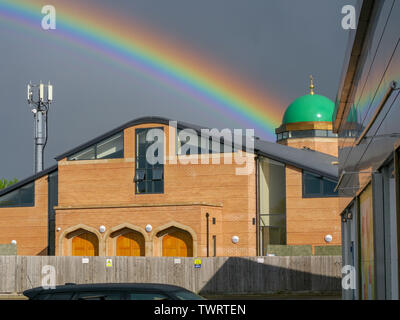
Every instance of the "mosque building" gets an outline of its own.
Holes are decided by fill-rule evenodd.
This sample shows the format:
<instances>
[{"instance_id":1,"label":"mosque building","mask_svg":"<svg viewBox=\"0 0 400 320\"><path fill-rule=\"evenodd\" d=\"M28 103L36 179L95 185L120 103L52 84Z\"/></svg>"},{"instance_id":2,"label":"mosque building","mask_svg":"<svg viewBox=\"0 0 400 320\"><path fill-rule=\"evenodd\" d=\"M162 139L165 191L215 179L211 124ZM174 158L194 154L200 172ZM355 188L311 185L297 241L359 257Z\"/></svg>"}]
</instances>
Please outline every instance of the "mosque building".
<instances>
[{"instance_id":1,"label":"mosque building","mask_svg":"<svg viewBox=\"0 0 400 320\"><path fill-rule=\"evenodd\" d=\"M183 122L172 122L168 119L159 117L146 117L133 120L56 157L57 164L43 171L0 191L0 244L14 244L18 255L133 256L260 256L272 253L274 248L292 248L302 246L312 249L312 254L317 254L321 248L339 246L341 242L340 222L337 193L335 189L338 180L337 159L337 136L332 133L332 118L334 103L327 98L314 93L314 85L311 80L310 93L295 100L285 111L281 126L276 129L277 143L262 140L252 137L253 149L235 145L233 137L211 132L208 136L200 135L204 127ZM163 134L157 142L163 152L157 154L158 162L149 162L147 152L152 145L148 138L156 132Z\"/></svg>"}]
</instances>

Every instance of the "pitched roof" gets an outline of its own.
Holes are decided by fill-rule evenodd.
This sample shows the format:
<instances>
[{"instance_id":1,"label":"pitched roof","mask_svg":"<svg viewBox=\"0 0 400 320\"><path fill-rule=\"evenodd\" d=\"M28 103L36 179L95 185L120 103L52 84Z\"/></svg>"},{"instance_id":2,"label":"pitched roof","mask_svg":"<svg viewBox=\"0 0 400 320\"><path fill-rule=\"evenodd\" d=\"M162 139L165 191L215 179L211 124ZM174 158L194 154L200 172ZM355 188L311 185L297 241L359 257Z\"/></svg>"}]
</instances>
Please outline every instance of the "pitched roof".
<instances>
[{"instance_id":1,"label":"pitched roof","mask_svg":"<svg viewBox=\"0 0 400 320\"><path fill-rule=\"evenodd\" d=\"M326 154L311 150L299 149L267 141L255 139L254 153L261 156L267 157L273 160L288 164L334 180L338 180L338 167L331 164L338 158ZM58 161L83 150L90 146L103 140L125 129L136 125L148 123L156 123L168 125L171 119L159 117L143 117L128 122L95 138L88 141L54 158ZM45 175L58 170L58 165L54 165L46 170L31 176L15 184L0 191L0 196L12 191L37 179ZM177 129L192 129L200 134L202 129L209 129L209 128L181 121L177 121ZM245 151L245 145L241 148Z\"/></svg>"},{"instance_id":2,"label":"pitched roof","mask_svg":"<svg viewBox=\"0 0 400 320\"><path fill-rule=\"evenodd\" d=\"M338 180L338 166L331 164L339 159L330 155L309 149L299 149L267 141L260 140L256 140L255 147L255 153L270 158L270 159L285 163L323 176L334 180Z\"/></svg>"},{"instance_id":3,"label":"pitched roof","mask_svg":"<svg viewBox=\"0 0 400 320\"><path fill-rule=\"evenodd\" d=\"M326 154L315 151L297 149L292 147L286 146L271 142L260 140L255 140L255 153L268 157L274 160L289 164L299 168L307 170L327 177L336 180L338 179L338 171L336 166L332 165L332 161L337 161L337 158ZM81 151L92 145L105 139L129 127L141 124L150 123L156 123L168 125L171 119L160 117L149 116L130 121L116 128L78 146L60 155L55 158L57 161ZM199 135L202 129L210 129L206 127L181 121L177 121L177 129L185 129L187 128L195 130Z\"/></svg>"}]
</instances>

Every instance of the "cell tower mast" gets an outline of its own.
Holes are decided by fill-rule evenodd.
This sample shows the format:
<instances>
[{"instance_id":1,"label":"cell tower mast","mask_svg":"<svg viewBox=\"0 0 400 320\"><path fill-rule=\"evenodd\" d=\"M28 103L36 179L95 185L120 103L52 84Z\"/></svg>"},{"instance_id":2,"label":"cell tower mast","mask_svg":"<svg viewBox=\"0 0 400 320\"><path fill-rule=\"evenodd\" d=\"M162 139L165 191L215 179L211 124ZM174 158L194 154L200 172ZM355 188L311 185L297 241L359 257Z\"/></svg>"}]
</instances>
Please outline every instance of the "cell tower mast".
<instances>
[{"instance_id":1,"label":"cell tower mast","mask_svg":"<svg viewBox=\"0 0 400 320\"><path fill-rule=\"evenodd\" d=\"M44 149L47 143L48 135L48 112L50 105L53 100L53 88L50 82L46 85L40 82L39 86L31 83L31 81L27 86L27 100L32 112L34 115L34 145L35 173L42 171L44 166ZM45 98L45 89L47 86L47 95Z\"/></svg>"}]
</instances>

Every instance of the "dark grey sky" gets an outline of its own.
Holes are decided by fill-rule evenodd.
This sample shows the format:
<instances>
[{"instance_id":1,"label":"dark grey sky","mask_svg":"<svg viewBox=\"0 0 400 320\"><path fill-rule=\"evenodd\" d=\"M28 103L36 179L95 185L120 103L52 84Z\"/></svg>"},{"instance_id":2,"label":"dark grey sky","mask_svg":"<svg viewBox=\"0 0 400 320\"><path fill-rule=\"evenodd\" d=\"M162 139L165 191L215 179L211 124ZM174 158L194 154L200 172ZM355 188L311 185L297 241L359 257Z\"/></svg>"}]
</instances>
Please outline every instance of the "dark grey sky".
<instances>
[{"instance_id":1,"label":"dark grey sky","mask_svg":"<svg viewBox=\"0 0 400 320\"><path fill-rule=\"evenodd\" d=\"M0 151L0 177L21 179L33 173L33 117L26 103L26 84L31 80L35 82L51 80L54 86L55 103L51 108L49 120L49 139L45 154L45 167L55 164L54 157L79 144L136 117L147 115L158 115L211 127L242 127L242 123L231 118L212 114L209 107L187 95L133 71L122 72L119 68L90 53L71 45L63 40L56 41L43 35L43 31L32 30L16 23L11 23L0 15ZM282 113L292 100L308 92L308 76L313 73L316 84L316 92L335 100L345 50L347 45L348 31L341 29L341 8L347 4L354 4L355 0L172 0L132 0L104 1L66 0L104 7L144 22L169 39L174 39L200 54L205 53L215 63L219 63L242 79L248 80L267 92L272 92L280 100ZM43 5L51 3L56 6L62 0L52 1L37 1ZM267 137L266 132L257 131L256 136ZM105 27L113 21L103 21Z\"/></svg>"}]
</instances>

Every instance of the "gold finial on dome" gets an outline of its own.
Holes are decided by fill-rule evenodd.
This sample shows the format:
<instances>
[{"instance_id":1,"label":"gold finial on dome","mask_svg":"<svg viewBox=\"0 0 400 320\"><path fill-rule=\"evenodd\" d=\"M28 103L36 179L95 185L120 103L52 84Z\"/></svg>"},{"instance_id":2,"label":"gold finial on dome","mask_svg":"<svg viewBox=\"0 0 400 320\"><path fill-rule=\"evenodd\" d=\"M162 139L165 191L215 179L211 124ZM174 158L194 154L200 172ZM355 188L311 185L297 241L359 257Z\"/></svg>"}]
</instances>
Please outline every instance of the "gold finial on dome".
<instances>
[{"instance_id":1,"label":"gold finial on dome","mask_svg":"<svg viewBox=\"0 0 400 320\"><path fill-rule=\"evenodd\" d=\"M314 90L313 77L314 76L310 75L310 88L309 86L310 90L310 94L313 95L314 95Z\"/></svg>"}]
</instances>

